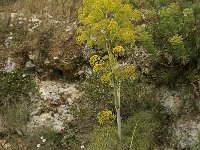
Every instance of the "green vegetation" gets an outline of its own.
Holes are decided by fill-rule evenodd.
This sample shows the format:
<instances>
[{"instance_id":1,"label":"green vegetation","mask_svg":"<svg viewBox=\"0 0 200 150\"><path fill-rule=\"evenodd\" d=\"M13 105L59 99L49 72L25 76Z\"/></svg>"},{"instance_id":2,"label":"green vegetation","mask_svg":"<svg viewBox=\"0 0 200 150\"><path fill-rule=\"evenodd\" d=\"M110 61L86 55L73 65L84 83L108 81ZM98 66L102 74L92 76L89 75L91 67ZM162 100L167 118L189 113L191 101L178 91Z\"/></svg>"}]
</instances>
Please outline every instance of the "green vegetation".
<instances>
[{"instance_id":1,"label":"green vegetation","mask_svg":"<svg viewBox=\"0 0 200 150\"><path fill-rule=\"evenodd\" d=\"M184 81L193 82L191 79L187 78L189 70L191 73L191 68L198 72L199 52L200 47L199 43L200 23L199 16L200 18L200 8L199 4L191 1L183 2L169 3L163 6L157 1L150 3L149 7L143 10L144 14L144 21L145 27L141 25L139 28L139 34L138 39L139 43L138 46L141 46L146 49L149 54L154 60L153 64L155 68L148 74L154 78L156 83L168 85L175 85L176 83L180 83Z\"/></svg>"},{"instance_id":2,"label":"green vegetation","mask_svg":"<svg viewBox=\"0 0 200 150\"><path fill-rule=\"evenodd\" d=\"M88 0L83 0L83 6L79 8L78 18L81 24L81 25L77 30L78 35L77 40L80 45L86 44L91 48L95 46L99 49L107 53L102 59L97 55L93 55L90 59L90 64L93 68L93 73L99 73L100 77L102 83L106 83L110 84L113 91L116 113L117 124L118 142L118 149L120 150L121 148L122 131L121 126L122 126L121 119L121 98L120 94L121 84L125 78L130 78L135 76L135 68L132 66L125 66L121 67L118 61L118 57L121 57L125 55L125 46L127 49L134 44L135 34L134 27L132 21L138 22L141 18L141 13L137 10L133 10L130 4L125 4L120 0L112 0L108 1L98 0L94 1ZM123 15L124 12L127 15Z\"/></svg>"},{"instance_id":3,"label":"green vegetation","mask_svg":"<svg viewBox=\"0 0 200 150\"><path fill-rule=\"evenodd\" d=\"M3 110L10 105L14 105L15 103L19 103L25 101L30 100L30 94L37 91L35 90L36 86L33 80L34 78L28 75L23 74L23 72L19 71L17 71L12 73L6 74L1 74L0 77L0 100L1 98L0 106L2 109L0 110Z\"/></svg>"},{"instance_id":4,"label":"green vegetation","mask_svg":"<svg viewBox=\"0 0 200 150\"><path fill-rule=\"evenodd\" d=\"M36 86L33 80L33 77L26 75L19 71L18 71L8 74L4 74L0 75L0 113L3 118L4 122L4 126L9 130L13 132L18 129L19 130L24 130L24 128L28 120L29 112L29 106L31 94L37 93L36 92Z\"/></svg>"},{"instance_id":5,"label":"green vegetation","mask_svg":"<svg viewBox=\"0 0 200 150\"><path fill-rule=\"evenodd\" d=\"M171 140L170 126L172 122L172 118L166 111L159 101L156 100L156 89L148 85L148 82L145 82L145 79L138 78L137 80L124 80L121 91L121 102L122 110L121 108L122 124L122 131L125 130L127 131L122 132L122 148L129 148L132 135L126 135L126 133L132 133L134 128L133 122L128 120L133 120L135 121L139 118L146 118L147 120L142 121L141 125L138 125L137 132L135 134L136 137L139 136L139 127L144 128L152 123L152 122L148 120L153 120L153 127L148 128L148 133L152 133L150 138L153 143L149 141L149 142L155 146L158 146L163 144L167 144ZM81 85L81 89L78 89L85 92L82 95L75 103L72 107L72 111L73 111L76 119L73 124L74 131L73 132L78 140L78 144L82 142L81 135L85 136L84 141L90 141L89 147L98 146L98 144L110 147L107 143L95 143L99 140L95 141L94 139L99 138L100 142L101 141L107 140L102 137L98 135L103 134L107 128L107 124L99 124L98 113L106 109L114 112L115 108L113 100L113 93L109 89L111 88L106 84L102 84L98 77L90 76ZM116 122L112 122L112 117L110 117L111 121L108 125L114 132L115 128ZM114 136L108 136L112 139L109 140L115 140L116 130ZM87 137L90 132L92 137ZM125 129L130 127L129 131ZM116 144L114 141L111 143ZM143 141L147 143L148 141Z\"/></svg>"},{"instance_id":6,"label":"green vegetation","mask_svg":"<svg viewBox=\"0 0 200 150\"><path fill-rule=\"evenodd\" d=\"M24 68L27 61L33 61L38 77L56 76L61 79L67 71L68 60L78 53L81 47L85 47L85 51L92 52L85 65L91 68L91 74L86 73L77 88L82 92L77 100L70 107L70 112L74 118L71 122L66 121L65 126L61 133L57 133L51 128L39 128L32 132L27 132L27 125L30 115L31 96L38 94L36 85L33 76L27 75L20 70L10 73L0 73L0 115L3 127L7 130L3 138L7 138L13 150L23 149L60 150L77 150L83 148L89 150L153 150L163 146L168 146L172 139L171 126L176 119L190 113L199 114L200 72L200 5L198 1L192 0L84 0L80 1L68 0L50 0L46 1L36 0L1 0L0 5L0 52L15 55L19 60L19 68ZM180 89L180 105L177 113L169 112L161 103L157 94L160 87L172 88L178 91L183 84L185 89ZM73 60L75 65L69 66L76 69L83 66L77 64L84 61ZM199 150L199 141L190 149ZM14 16L10 17L12 12L17 12ZM43 72L43 68L47 69L47 74ZM45 65L52 61L52 65ZM78 27L75 26L78 18Z\"/></svg>"}]
</instances>

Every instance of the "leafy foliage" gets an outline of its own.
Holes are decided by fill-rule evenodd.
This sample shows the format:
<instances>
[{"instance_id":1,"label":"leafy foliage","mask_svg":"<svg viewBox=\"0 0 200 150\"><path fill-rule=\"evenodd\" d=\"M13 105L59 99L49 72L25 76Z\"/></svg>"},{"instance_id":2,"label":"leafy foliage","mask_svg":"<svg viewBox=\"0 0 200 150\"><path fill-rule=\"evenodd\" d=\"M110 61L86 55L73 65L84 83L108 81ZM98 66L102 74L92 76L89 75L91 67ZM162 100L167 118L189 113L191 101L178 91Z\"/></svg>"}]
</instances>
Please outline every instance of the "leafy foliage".
<instances>
[{"instance_id":1,"label":"leafy foliage","mask_svg":"<svg viewBox=\"0 0 200 150\"><path fill-rule=\"evenodd\" d=\"M156 131L159 127L159 123L154 117L151 112L144 112L142 111L137 113L132 117L130 117L124 125L124 129L125 141L127 148L124 149L137 150L147 150L154 147L155 145L155 133Z\"/></svg>"},{"instance_id":2,"label":"leafy foliage","mask_svg":"<svg viewBox=\"0 0 200 150\"><path fill-rule=\"evenodd\" d=\"M200 7L198 3L192 2L179 2L173 3L169 1L161 2L161 0L155 1L150 1L143 8L139 2L134 1L133 4L141 8L143 13L143 21L141 25L137 26L137 33L136 40L138 41L137 46L141 46L146 49L146 50L151 57L153 57L153 62L154 68L149 75L156 79L155 81L162 84L175 83L181 80L173 80L179 78L187 79L186 74L185 74L190 68L194 66L197 68L199 59L199 51L200 47L199 45L200 23ZM172 77L171 73L173 70L175 77L171 78ZM162 83L160 79L162 79Z\"/></svg>"},{"instance_id":3,"label":"leafy foliage","mask_svg":"<svg viewBox=\"0 0 200 150\"><path fill-rule=\"evenodd\" d=\"M129 118L128 119L123 125L123 140L122 138L123 144L122 149L125 150L139 150L144 149L142 150L147 150L154 147L156 145L155 140L155 134L160 125L158 121L159 120L156 120L151 112L141 111ZM117 148L117 139L116 132L114 128L109 126L106 126L102 127L96 127L92 132L90 138L91 140L87 148L88 150L92 149L99 150L97 149L113 150Z\"/></svg>"},{"instance_id":4,"label":"leafy foliage","mask_svg":"<svg viewBox=\"0 0 200 150\"><path fill-rule=\"evenodd\" d=\"M77 40L79 44L86 44L91 47L96 46L100 49L107 50L108 45L112 48L119 45L123 44L124 45L129 44L133 42L135 38L135 34L134 27L131 21L138 21L141 19L141 15L140 11L136 10L133 10L131 5L127 4L123 4L121 0L112 0L108 1L104 0L94 0L96 1L88 0L84 0L83 3L83 7L79 8L79 11L78 18L80 22L81 26L79 27L77 32L78 34ZM125 14L127 15L122 15Z\"/></svg>"},{"instance_id":5,"label":"leafy foliage","mask_svg":"<svg viewBox=\"0 0 200 150\"><path fill-rule=\"evenodd\" d=\"M45 150L61 150L63 149L61 145L62 138L61 134L56 132L50 127L39 127L32 132L27 132L22 136L17 135L13 135L9 137L9 140L11 144L11 148L12 150L25 149L34 150L38 149Z\"/></svg>"},{"instance_id":6,"label":"leafy foliage","mask_svg":"<svg viewBox=\"0 0 200 150\"><path fill-rule=\"evenodd\" d=\"M88 145L87 150L103 150L101 149L108 150L113 150L117 149L117 138L116 129L112 127L108 126L106 127L98 127L95 129L94 130L91 135L90 140L91 138L91 144Z\"/></svg>"},{"instance_id":7,"label":"leafy foliage","mask_svg":"<svg viewBox=\"0 0 200 150\"><path fill-rule=\"evenodd\" d=\"M1 74L0 77L0 114L3 119L3 123L4 127L8 130L8 134L12 134L16 132L23 132L20 134L22 134L27 131L26 130L26 125L29 119L29 114L30 112L29 107L31 94L36 94L37 92L36 86L34 80L33 82L33 77L24 74L20 71L16 71L16 72L5 74Z\"/></svg>"},{"instance_id":8,"label":"leafy foliage","mask_svg":"<svg viewBox=\"0 0 200 150\"><path fill-rule=\"evenodd\" d=\"M193 150L197 150L200 149L200 133L198 133L197 137L198 135L198 140L196 142L193 146L193 148L192 146Z\"/></svg>"},{"instance_id":9,"label":"leafy foliage","mask_svg":"<svg viewBox=\"0 0 200 150\"><path fill-rule=\"evenodd\" d=\"M1 74L0 77L0 106L2 109L0 110L4 110L7 106L13 105L19 102L19 103L25 101L29 100L30 96L30 94L36 92L36 86L33 80L33 77L23 74L23 72L18 71L8 74Z\"/></svg>"},{"instance_id":10,"label":"leafy foliage","mask_svg":"<svg viewBox=\"0 0 200 150\"><path fill-rule=\"evenodd\" d=\"M154 134L156 135L155 138L156 144L168 143L170 140L171 134L169 131L169 127L172 121L170 115L166 112L164 107L157 101L155 96L156 90L155 88L148 85L144 78L139 78L136 80L126 80L122 83L121 96L122 101L121 102L121 115L123 122L127 122L127 119L142 111L149 112L160 126L156 130ZM73 128L75 128L75 134L77 138L80 133L85 136L85 140L89 140L86 135L91 132L95 126L99 125L98 121L96 117L99 112L106 109L114 111L114 107L113 96L112 92L110 92L108 84L103 84L97 79L99 77L91 76L85 80L81 85L79 90L84 92L78 100L74 104L72 107L72 111L73 111L76 118Z\"/></svg>"},{"instance_id":11,"label":"leafy foliage","mask_svg":"<svg viewBox=\"0 0 200 150\"><path fill-rule=\"evenodd\" d=\"M3 114L2 115L3 120L2 122L4 126L11 134L16 132L23 132L20 134L23 134L26 130L26 126L29 119L29 112L30 114L29 106L27 102L21 102L10 106L5 109Z\"/></svg>"}]
</instances>

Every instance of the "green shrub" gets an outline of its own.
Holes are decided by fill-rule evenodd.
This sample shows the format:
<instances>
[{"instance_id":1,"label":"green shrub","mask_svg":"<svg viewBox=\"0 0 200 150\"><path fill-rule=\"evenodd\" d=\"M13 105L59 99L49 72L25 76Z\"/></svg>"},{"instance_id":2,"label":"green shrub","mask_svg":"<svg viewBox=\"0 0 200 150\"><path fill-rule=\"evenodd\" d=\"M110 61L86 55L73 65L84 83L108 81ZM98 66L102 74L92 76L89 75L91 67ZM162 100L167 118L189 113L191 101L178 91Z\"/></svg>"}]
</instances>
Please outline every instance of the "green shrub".
<instances>
[{"instance_id":1,"label":"green shrub","mask_svg":"<svg viewBox=\"0 0 200 150\"><path fill-rule=\"evenodd\" d=\"M176 83L181 81L183 83L191 81L186 77L185 73L192 70L190 68L196 69L198 68L200 44L200 40L199 36L200 32L200 5L193 0L176 2L159 0L149 1L147 2L146 0L136 1L132 0L132 4L142 10L144 17L144 22L140 22L143 24L137 27L138 32L137 37L137 45L138 47L142 46L152 58L153 64L152 62L153 68L149 74L152 78L153 82L161 84L170 85L175 85Z\"/></svg>"},{"instance_id":2,"label":"green shrub","mask_svg":"<svg viewBox=\"0 0 200 150\"><path fill-rule=\"evenodd\" d=\"M61 143L62 137L60 133L58 133L51 128L52 127L40 127L31 132L26 132L23 136L15 135L10 136L9 138L9 142L11 145L11 149L14 150L24 149L33 150L39 149L42 150L63 150L62 146L61 148Z\"/></svg>"},{"instance_id":3,"label":"green shrub","mask_svg":"<svg viewBox=\"0 0 200 150\"><path fill-rule=\"evenodd\" d=\"M43 127L39 128L32 133L27 133L25 137L26 138L27 146L29 150L33 150L37 149L37 145L40 144L40 148L38 149L45 150L62 150L61 141L62 141L62 137L61 133L58 133L50 127Z\"/></svg>"},{"instance_id":4,"label":"green shrub","mask_svg":"<svg viewBox=\"0 0 200 150\"><path fill-rule=\"evenodd\" d=\"M118 144L117 140L118 138L117 136L116 129L113 127L108 126L106 127L96 127L92 133L91 134L90 139L91 139L90 143L87 147L86 149L89 150L116 150L117 148L117 142Z\"/></svg>"},{"instance_id":5,"label":"green shrub","mask_svg":"<svg viewBox=\"0 0 200 150\"><path fill-rule=\"evenodd\" d=\"M35 81L34 83L33 77L24 74L20 71L17 71L12 73L6 74L1 74L0 77L0 115L2 116L3 120L3 124L9 132L9 134L12 134L16 132L16 130L22 130L19 132L24 132L25 130L26 123L28 122L29 114L29 109L30 99L31 95L36 94L37 91Z\"/></svg>"},{"instance_id":6,"label":"green shrub","mask_svg":"<svg viewBox=\"0 0 200 150\"><path fill-rule=\"evenodd\" d=\"M156 141L158 145L163 143L167 144L170 140L171 134L169 131L169 127L172 121L171 116L167 113L165 109L156 99L156 89L147 82L143 77L139 77L138 79L134 80L127 80L122 83L121 96L122 96L121 101L122 108L121 111L122 121L125 122L129 117L134 115L141 111L147 111L151 113L155 119L161 126L156 131ZM71 113L72 111L75 117L73 126L67 128L67 130L73 131L71 138L74 139L79 139L80 134L85 136L85 141L89 140L87 135L93 130L94 126L99 125L96 117L99 112L106 109L112 110L114 113L114 105L112 101L112 92L107 85L101 84L95 76L91 76L84 81L80 85L80 89L78 90L83 91L81 96L78 100L74 102L74 104L71 108ZM77 142L77 143L81 143L81 140Z\"/></svg>"},{"instance_id":7,"label":"green shrub","mask_svg":"<svg viewBox=\"0 0 200 150\"><path fill-rule=\"evenodd\" d=\"M159 120L156 120L151 112L148 112L142 111L135 114L135 115L129 118L128 119L124 125L124 129L123 127L124 134L123 132L125 138L124 141L126 149L133 150L147 150L151 149L156 145L155 136L156 131L159 127L160 125L158 121Z\"/></svg>"},{"instance_id":8,"label":"green shrub","mask_svg":"<svg viewBox=\"0 0 200 150\"><path fill-rule=\"evenodd\" d=\"M12 105L6 108L3 115L3 124L6 128L11 134L16 132L22 132L21 134L23 134L26 130L26 126L29 119L29 115L30 111L27 102L21 102L23 103L18 103L14 105ZM19 134L21 133L17 133Z\"/></svg>"},{"instance_id":9,"label":"green shrub","mask_svg":"<svg viewBox=\"0 0 200 150\"><path fill-rule=\"evenodd\" d=\"M200 133L198 133L197 137L198 135L198 141L193 145L192 149L195 150L199 150L200 148Z\"/></svg>"},{"instance_id":10,"label":"green shrub","mask_svg":"<svg viewBox=\"0 0 200 150\"><path fill-rule=\"evenodd\" d=\"M6 74L0 74L0 105L1 111L5 110L4 108L11 106L9 105L14 105L19 102L28 101L30 100L30 94L34 94L32 93L36 92L36 85L34 82L33 77L23 74L23 72L19 71L17 71L12 73Z\"/></svg>"},{"instance_id":11,"label":"green shrub","mask_svg":"<svg viewBox=\"0 0 200 150\"><path fill-rule=\"evenodd\" d=\"M122 129L123 133L122 140L122 144L123 150L147 150L151 149L157 144L155 136L156 136L156 132L159 128L160 127L160 123L155 119L154 115L150 112L145 111L141 111L130 117L129 117L125 123L123 125ZM112 127L108 126L104 126L102 127L95 127L95 129L91 132L90 136L90 140L89 144L86 148L89 150L94 150L92 149L99 150L103 150L101 149L108 150L113 150L117 149L117 138L116 129Z\"/></svg>"}]
</instances>

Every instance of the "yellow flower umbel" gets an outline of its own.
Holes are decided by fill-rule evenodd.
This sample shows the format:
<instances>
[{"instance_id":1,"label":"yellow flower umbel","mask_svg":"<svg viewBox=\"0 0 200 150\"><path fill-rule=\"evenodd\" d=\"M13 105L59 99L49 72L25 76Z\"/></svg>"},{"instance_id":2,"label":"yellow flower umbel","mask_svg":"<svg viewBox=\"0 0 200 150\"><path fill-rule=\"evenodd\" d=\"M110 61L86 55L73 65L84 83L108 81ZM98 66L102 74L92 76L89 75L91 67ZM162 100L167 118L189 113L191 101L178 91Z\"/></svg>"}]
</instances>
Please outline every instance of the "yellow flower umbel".
<instances>
[{"instance_id":1,"label":"yellow flower umbel","mask_svg":"<svg viewBox=\"0 0 200 150\"><path fill-rule=\"evenodd\" d=\"M126 66L124 70L125 76L129 77L127 78L134 77L136 76L136 70L134 66Z\"/></svg>"},{"instance_id":2,"label":"yellow flower umbel","mask_svg":"<svg viewBox=\"0 0 200 150\"><path fill-rule=\"evenodd\" d=\"M96 63L93 67L93 72L96 73L103 70L104 68L102 64L100 64Z\"/></svg>"},{"instance_id":3,"label":"yellow flower umbel","mask_svg":"<svg viewBox=\"0 0 200 150\"><path fill-rule=\"evenodd\" d=\"M111 79L111 73L104 73L101 77L100 79L102 83L109 83Z\"/></svg>"},{"instance_id":4,"label":"yellow flower umbel","mask_svg":"<svg viewBox=\"0 0 200 150\"><path fill-rule=\"evenodd\" d=\"M103 125L106 124L111 124L116 118L116 117L113 113L112 111L105 109L107 110L102 111L98 113L97 117L99 124Z\"/></svg>"},{"instance_id":5,"label":"yellow flower umbel","mask_svg":"<svg viewBox=\"0 0 200 150\"><path fill-rule=\"evenodd\" d=\"M125 49L121 46L115 46L117 47L113 48L113 52L112 50L113 54L117 57L120 56L124 56L125 54Z\"/></svg>"},{"instance_id":6,"label":"yellow flower umbel","mask_svg":"<svg viewBox=\"0 0 200 150\"><path fill-rule=\"evenodd\" d=\"M140 11L138 10L133 10L133 19L136 21L140 21L142 17L142 15Z\"/></svg>"},{"instance_id":7,"label":"yellow flower umbel","mask_svg":"<svg viewBox=\"0 0 200 150\"><path fill-rule=\"evenodd\" d=\"M119 33L120 35L121 40L122 40L127 43L130 43L134 41L135 37L135 33L132 29L128 28L124 28L122 29L121 29Z\"/></svg>"},{"instance_id":8,"label":"yellow flower umbel","mask_svg":"<svg viewBox=\"0 0 200 150\"><path fill-rule=\"evenodd\" d=\"M101 57L98 55L95 55L91 56L89 61L91 66L93 66L100 61Z\"/></svg>"},{"instance_id":9,"label":"yellow flower umbel","mask_svg":"<svg viewBox=\"0 0 200 150\"><path fill-rule=\"evenodd\" d=\"M172 45L173 46L177 46L175 47L179 46L182 46L183 44L183 40L182 36L179 36L178 34L174 36L169 39L169 41Z\"/></svg>"},{"instance_id":10,"label":"yellow flower umbel","mask_svg":"<svg viewBox=\"0 0 200 150\"><path fill-rule=\"evenodd\" d=\"M189 8L187 8L183 10L184 20L186 22L190 23L194 23L195 22L195 18L193 9Z\"/></svg>"}]
</instances>

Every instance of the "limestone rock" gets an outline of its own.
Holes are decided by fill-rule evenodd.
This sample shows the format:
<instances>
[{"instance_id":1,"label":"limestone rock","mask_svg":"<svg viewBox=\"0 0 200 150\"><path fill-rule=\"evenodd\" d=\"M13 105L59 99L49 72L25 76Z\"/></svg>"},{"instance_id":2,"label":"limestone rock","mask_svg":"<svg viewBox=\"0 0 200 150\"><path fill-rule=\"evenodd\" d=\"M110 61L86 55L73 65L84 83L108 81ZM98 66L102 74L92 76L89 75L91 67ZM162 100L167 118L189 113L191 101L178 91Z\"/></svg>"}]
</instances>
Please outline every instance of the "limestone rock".
<instances>
[{"instance_id":1,"label":"limestone rock","mask_svg":"<svg viewBox=\"0 0 200 150\"><path fill-rule=\"evenodd\" d=\"M30 122L28 126L30 131L36 127L43 126L43 125L48 126L53 126L54 129L59 132L60 131L65 127L63 126L65 121L69 121L74 118L73 117L69 112L69 105L71 105L75 99L79 97L80 93L79 92L76 88L76 84L71 84L62 82L48 81L37 81L38 86L40 94L38 97L33 97L32 101L33 107L31 115Z\"/></svg>"}]
</instances>

